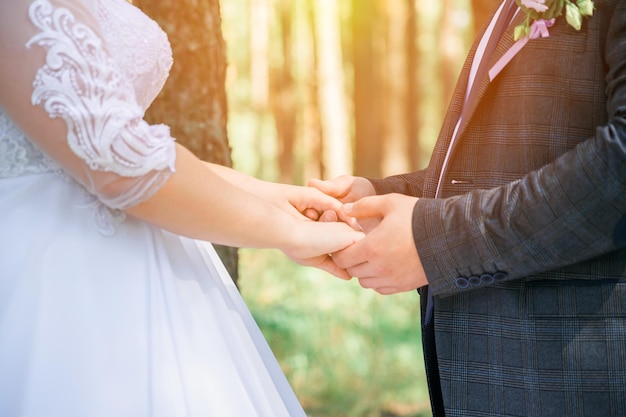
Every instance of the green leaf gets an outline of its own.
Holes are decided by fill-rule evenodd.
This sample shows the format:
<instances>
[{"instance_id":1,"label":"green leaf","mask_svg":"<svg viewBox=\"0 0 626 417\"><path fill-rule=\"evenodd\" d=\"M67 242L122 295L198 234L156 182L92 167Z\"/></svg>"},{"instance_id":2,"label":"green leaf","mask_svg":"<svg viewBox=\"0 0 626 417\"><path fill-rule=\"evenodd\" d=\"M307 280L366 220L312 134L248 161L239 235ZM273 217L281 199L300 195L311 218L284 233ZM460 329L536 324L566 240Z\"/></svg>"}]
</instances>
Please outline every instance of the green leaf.
<instances>
[{"instance_id":1,"label":"green leaf","mask_svg":"<svg viewBox=\"0 0 626 417\"><path fill-rule=\"evenodd\" d=\"M582 16L580 11L577 6L571 3L566 3L566 19L569 25L575 29L580 30L582 26Z\"/></svg>"},{"instance_id":2,"label":"green leaf","mask_svg":"<svg viewBox=\"0 0 626 417\"><path fill-rule=\"evenodd\" d=\"M582 16L593 16L594 4L592 0L577 0L577 5L580 12Z\"/></svg>"},{"instance_id":3,"label":"green leaf","mask_svg":"<svg viewBox=\"0 0 626 417\"><path fill-rule=\"evenodd\" d=\"M515 27L514 32L514 40L516 41L528 35L529 33L529 28L526 22Z\"/></svg>"}]
</instances>

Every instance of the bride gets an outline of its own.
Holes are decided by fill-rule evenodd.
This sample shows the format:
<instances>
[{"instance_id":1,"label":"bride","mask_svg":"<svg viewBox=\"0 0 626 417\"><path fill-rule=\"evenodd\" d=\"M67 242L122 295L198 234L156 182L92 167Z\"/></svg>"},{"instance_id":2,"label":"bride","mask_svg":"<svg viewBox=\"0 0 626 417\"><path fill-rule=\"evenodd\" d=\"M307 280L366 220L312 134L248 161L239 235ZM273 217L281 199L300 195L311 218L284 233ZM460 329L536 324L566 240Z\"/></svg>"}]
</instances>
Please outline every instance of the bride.
<instances>
[{"instance_id":1,"label":"bride","mask_svg":"<svg viewBox=\"0 0 626 417\"><path fill-rule=\"evenodd\" d=\"M0 0L0 287L0 415L15 417L66 417L305 416L271 352L220 261L208 242L257 248L277 247L292 259L347 278L347 272L337 268L327 256L361 238L342 218L340 203L312 189L264 182L226 168L202 162L171 138L167 126L146 124L142 116L165 82L171 63L171 51L165 35L153 21L124 0ZM322 223L308 220L330 210L345 222Z\"/></svg>"}]
</instances>

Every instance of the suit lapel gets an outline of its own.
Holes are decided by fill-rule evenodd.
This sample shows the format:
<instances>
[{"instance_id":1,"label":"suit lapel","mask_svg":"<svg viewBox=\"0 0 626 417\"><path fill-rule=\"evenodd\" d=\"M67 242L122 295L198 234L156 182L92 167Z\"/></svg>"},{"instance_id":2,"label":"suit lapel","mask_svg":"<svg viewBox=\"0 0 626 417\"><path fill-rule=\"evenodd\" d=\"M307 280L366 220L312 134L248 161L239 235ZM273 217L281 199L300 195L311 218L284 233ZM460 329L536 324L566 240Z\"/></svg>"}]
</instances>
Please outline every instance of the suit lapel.
<instances>
[{"instance_id":1,"label":"suit lapel","mask_svg":"<svg viewBox=\"0 0 626 417\"><path fill-rule=\"evenodd\" d=\"M484 36L486 29L486 25L475 39L471 47L465 60L452 95L449 106L444 117L443 125L438 140L443 146L437 149L444 152L441 156L442 162L445 155L445 150L449 148L455 129L455 127L463 110L464 100L468 85L468 80L472 65L480 40ZM435 152L439 151L435 148Z\"/></svg>"},{"instance_id":2,"label":"suit lapel","mask_svg":"<svg viewBox=\"0 0 626 417\"><path fill-rule=\"evenodd\" d=\"M524 17L523 13L518 13L504 30L501 34L495 48L488 59L488 61L484 71L477 73L474 82L477 89L475 93L464 105L464 109L462 113L463 119L457 133L457 136L462 135L490 84L488 71L511 47L515 43L514 38L514 28L523 21Z\"/></svg>"}]
</instances>

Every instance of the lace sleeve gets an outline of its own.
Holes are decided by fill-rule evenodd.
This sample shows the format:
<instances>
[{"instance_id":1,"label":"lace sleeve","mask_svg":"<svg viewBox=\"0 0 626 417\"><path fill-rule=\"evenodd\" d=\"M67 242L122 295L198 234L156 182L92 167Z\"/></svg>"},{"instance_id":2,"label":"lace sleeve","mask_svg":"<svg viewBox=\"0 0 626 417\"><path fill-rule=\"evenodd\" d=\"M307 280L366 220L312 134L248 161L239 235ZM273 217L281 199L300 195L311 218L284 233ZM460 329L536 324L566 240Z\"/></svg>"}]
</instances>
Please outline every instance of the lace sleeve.
<instances>
[{"instance_id":1,"label":"lace sleeve","mask_svg":"<svg viewBox=\"0 0 626 417\"><path fill-rule=\"evenodd\" d=\"M124 209L144 201L154 194L174 171L175 147L168 128L163 125L150 125L143 120L144 110L137 102L133 86L109 51L115 45L107 45L86 2L66 1L62 7L48 0L35 0L28 9L28 17L35 30L26 43L26 55L44 53L43 62L36 70L30 97L33 105L42 106L50 119L62 119L65 123L64 141L52 138L38 129L30 129L29 138L109 207ZM68 149L74 155L67 155Z\"/></svg>"}]
</instances>

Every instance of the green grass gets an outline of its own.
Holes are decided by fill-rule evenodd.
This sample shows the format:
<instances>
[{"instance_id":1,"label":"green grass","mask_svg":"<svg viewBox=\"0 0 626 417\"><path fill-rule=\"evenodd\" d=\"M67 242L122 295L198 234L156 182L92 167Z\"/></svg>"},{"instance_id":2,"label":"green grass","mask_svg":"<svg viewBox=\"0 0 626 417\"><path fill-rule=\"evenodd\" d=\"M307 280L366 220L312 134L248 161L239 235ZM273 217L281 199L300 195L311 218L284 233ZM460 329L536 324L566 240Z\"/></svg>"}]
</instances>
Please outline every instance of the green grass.
<instances>
[{"instance_id":1,"label":"green grass","mask_svg":"<svg viewBox=\"0 0 626 417\"><path fill-rule=\"evenodd\" d=\"M243 296L274 352L309 417L424 417L430 414L421 348L418 295L414 292L385 296L361 288L356 280L345 282L316 269L302 267L290 261L277 250L240 250L240 285Z\"/></svg>"}]
</instances>

